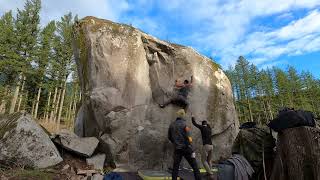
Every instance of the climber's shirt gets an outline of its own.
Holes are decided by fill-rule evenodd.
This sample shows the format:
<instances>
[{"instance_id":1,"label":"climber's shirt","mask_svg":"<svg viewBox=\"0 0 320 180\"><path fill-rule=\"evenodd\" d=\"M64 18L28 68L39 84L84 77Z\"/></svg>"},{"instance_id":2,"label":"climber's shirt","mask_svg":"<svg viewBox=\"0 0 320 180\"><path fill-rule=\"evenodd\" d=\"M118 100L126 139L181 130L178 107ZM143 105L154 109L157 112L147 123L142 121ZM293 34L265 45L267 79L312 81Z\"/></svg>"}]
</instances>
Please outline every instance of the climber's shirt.
<instances>
[{"instance_id":1,"label":"climber's shirt","mask_svg":"<svg viewBox=\"0 0 320 180\"><path fill-rule=\"evenodd\" d=\"M188 85L186 85L182 87L178 90L178 95L180 96L184 96L182 97L187 98L190 91L190 86Z\"/></svg>"}]
</instances>

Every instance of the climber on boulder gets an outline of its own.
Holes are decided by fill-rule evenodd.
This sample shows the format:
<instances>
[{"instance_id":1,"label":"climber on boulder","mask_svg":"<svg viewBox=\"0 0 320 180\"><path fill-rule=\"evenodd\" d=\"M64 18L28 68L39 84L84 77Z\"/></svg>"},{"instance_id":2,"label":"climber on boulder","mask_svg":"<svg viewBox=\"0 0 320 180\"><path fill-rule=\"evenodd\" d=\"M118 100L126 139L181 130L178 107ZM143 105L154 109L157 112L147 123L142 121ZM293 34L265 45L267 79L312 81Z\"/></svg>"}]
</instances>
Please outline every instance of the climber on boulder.
<instances>
[{"instance_id":1,"label":"climber on boulder","mask_svg":"<svg viewBox=\"0 0 320 180\"><path fill-rule=\"evenodd\" d=\"M188 99L188 95L193 84L193 76L191 76L191 78L190 83L187 79L182 83L181 83L177 80L175 80L175 87L177 90L177 94L172 98L167 101L163 104L159 104L160 107L163 108L170 104L174 104L180 106L186 111L187 111L189 104Z\"/></svg>"}]
</instances>

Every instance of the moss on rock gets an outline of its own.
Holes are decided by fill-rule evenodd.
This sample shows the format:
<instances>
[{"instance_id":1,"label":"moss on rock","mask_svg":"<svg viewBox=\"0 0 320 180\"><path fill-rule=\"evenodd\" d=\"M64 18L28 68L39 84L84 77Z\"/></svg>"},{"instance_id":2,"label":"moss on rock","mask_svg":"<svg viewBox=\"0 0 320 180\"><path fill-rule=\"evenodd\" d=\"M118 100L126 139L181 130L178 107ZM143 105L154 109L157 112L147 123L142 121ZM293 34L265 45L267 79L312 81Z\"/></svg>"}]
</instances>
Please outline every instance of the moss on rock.
<instances>
[{"instance_id":1,"label":"moss on rock","mask_svg":"<svg viewBox=\"0 0 320 180\"><path fill-rule=\"evenodd\" d=\"M21 113L13 113L15 114L7 115L1 115L0 118L0 139L2 139L6 132L7 132L15 128L17 124L17 121L21 115Z\"/></svg>"}]
</instances>

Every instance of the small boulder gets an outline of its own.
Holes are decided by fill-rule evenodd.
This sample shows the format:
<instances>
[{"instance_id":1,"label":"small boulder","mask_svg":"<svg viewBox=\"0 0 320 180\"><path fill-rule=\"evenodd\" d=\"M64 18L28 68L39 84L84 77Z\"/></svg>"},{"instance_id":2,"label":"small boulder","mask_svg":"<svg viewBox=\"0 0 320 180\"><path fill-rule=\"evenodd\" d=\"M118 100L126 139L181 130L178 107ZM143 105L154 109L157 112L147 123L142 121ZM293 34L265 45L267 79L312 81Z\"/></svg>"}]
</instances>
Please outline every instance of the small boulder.
<instances>
[{"instance_id":1,"label":"small boulder","mask_svg":"<svg viewBox=\"0 0 320 180\"><path fill-rule=\"evenodd\" d=\"M93 153L98 145L99 141L97 138L93 137L87 137L81 138L79 137L75 134L74 133L67 130L62 130L57 134L56 134L54 138L53 137L54 142L58 144L63 148L67 150L71 151L81 156L88 157L90 157Z\"/></svg>"},{"instance_id":2,"label":"small boulder","mask_svg":"<svg viewBox=\"0 0 320 180\"><path fill-rule=\"evenodd\" d=\"M46 133L33 119L30 114L25 115L21 113L18 113L7 116L0 117L0 164L3 163L10 165L12 164L36 168L46 168L57 164L63 161L57 149Z\"/></svg>"},{"instance_id":3,"label":"small boulder","mask_svg":"<svg viewBox=\"0 0 320 180\"><path fill-rule=\"evenodd\" d=\"M104 154L98 154L90 158L87 158L86 161L88 165L93 165L94 169L99 170L103 170L104 164L106 157L106 155Z\"/></svg>"}]
</instances>

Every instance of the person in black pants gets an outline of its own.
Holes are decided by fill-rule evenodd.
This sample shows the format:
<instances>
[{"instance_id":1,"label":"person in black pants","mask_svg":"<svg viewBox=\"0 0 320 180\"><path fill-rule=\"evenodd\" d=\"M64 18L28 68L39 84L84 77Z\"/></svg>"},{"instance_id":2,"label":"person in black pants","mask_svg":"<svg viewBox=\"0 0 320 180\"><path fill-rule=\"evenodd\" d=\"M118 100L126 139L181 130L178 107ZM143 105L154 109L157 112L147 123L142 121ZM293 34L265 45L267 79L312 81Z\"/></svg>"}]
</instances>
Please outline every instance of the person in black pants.
<instances>
[{"instance_id":1,"label":"person in black pants","mask_svg":"<svg viewBox=\"0 0 320 180\"><path fill-rule=\"evenodd\" d=\"M201 157L202 161L204 167L209 175L211 175L213 174L212 169L212 162L211 164L212 158L213 149L212 140L212 130L210 126L207 122L208 121L202 121L201 125L196 122L194 117L192 115L192 122L194 126L198 128L201 132L202 140L203 144L202 153L201 152L202 158Z\"/></svg>"},{"instance_id":2,"label":"person in black pants","mask_svg":"<svg viewBox=\"0 0 320 180\"><path fill-rule=\"evenodd\" d=\"M183 157L186 159L192 168L194 173L194 176L196 180L201 180L200 173L192 147L191 129L186 125L186 120L184 119L185 113L184 109L180 109L177 113L177 119L170 125L168 133L168 138L174 145L175 150L174 151L174 158L172 177L173 180L176 180L178 176L179 168L180 163Z\"/></svg>"}]
</instances>

